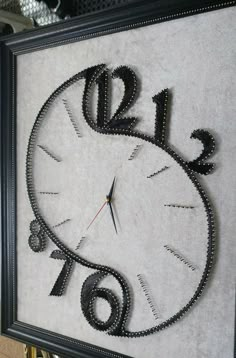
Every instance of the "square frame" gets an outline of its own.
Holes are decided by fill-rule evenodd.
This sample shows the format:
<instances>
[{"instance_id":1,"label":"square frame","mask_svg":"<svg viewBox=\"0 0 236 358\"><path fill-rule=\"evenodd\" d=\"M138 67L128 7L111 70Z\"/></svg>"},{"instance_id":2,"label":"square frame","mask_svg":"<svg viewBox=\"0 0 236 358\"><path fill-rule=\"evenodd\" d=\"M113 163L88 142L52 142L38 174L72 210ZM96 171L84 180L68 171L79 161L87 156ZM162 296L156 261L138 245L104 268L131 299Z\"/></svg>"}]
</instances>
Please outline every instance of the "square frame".
<instances>
[{"instance_id":1,"label":"square frame","mask_svg":"<svg viewBox=\"0 0 236 358\"><path fill-rule=\"evenodd\" d=\"M26 324L17 320L17 282L16 223L16 194L17 190L16 175L16 104L17 100L16 87L17 56L34 51L39 51L43 49L90 38L131 29L195 14L235 5L236 1L185 1L181 0L163 1L153 1L149 0L134 2L128 5L76 18L38 29L17 34L1 39L0 44L1 74L1 93L0 104L1 112L1 195L2 199L1 212L2 254L2 333L7 336L67 357L78 357L78 353L82 358L126 357L126 356L76 340Z\"/></svg>"}]
</instances>

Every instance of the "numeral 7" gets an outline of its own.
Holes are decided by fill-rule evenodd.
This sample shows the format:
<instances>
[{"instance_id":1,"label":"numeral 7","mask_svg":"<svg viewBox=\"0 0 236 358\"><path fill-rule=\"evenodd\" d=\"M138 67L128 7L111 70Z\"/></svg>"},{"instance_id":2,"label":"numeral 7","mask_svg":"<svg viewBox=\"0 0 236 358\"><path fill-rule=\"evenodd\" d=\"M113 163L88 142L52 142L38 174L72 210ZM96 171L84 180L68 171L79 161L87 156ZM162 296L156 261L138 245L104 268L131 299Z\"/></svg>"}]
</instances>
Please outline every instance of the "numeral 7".
<instances>
[{"instance_id":1,"label":"numeral 7","mask_svg":"<svg viewBox=\"0 0 236 358\"><path fill-rule=\"evenodd\" d=\"M65 255L63 251L57 250L55 250L51 253L50 258L51 258L59 260L64 260L65 262L61 271L51 291L50 296L62 296L67 286L69 279L71 275L74 264L74 261L70 258Z\"/></svg>"}]
</instances>

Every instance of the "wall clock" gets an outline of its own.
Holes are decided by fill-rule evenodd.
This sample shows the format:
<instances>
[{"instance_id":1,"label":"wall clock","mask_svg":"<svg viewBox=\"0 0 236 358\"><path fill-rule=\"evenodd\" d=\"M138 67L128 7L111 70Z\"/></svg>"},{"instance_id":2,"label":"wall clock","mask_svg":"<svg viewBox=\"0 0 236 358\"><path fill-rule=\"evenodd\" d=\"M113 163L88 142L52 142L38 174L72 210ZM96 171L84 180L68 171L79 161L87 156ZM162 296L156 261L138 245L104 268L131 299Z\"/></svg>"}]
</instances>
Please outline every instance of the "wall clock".
<instances>
[{"instance_id":1,"label":"wall clock","mask_svg":"<svg viewBox=\"0 0 236 358\"><path fill-rule=\"evenodd\" d=\"M108 10L5 38L0 41L1 89L0 111L1 121L1 161L2 305L2 331L4 335L68 358L200 358L231 358L234 346L235 289L234 285L235 179L234 153L235 149L235 44L232 40L235 32L235 1L161 1L145 0Z\"/></svg>"},{"instance_id":2,"label":"wall clock","mask_svg":"<svg viewBox=\"0 0 236 358\"><path fill-rule=\"evenodd\" d=\"M151 98L149 104L156 107L155 130L153 137L134 131L138 118L124 116L133 105L138 91L138 80L134 71L125 65L110 70L104 65L98 65L81 71L56 89L43 106L34 124L29 141L27 157L27 185L29 197L35 216L30 227L29 245L33 251L40 252L45 248L47 236L59 247L52 253L51 258L64 260L65 264L51 291L51 296L63 295L72 272L73 262L78 264L76 269L87 268L88 276L81 286L81 306L86 322L96 329L112 335L131 337L141 337L163 329L178 320L195 302L204 288L212 263L214 243L213 217L209 201L194 173L209 174L213 168L213 164L205 161L213 152L215 147L214 139L208 131L200 129L193 131L192 138L202 141L203 151L194 161L186 162L166 144L166 121L168 106L168 90L164 89ZM123 96L113 115L109 113L111 97L110 86L113 78L123 84ZM73 115L73 100L81 100L83 113L79 118ZM79 87L84 87L82 98L78 99Z\"/></svg>"}]
</instances>

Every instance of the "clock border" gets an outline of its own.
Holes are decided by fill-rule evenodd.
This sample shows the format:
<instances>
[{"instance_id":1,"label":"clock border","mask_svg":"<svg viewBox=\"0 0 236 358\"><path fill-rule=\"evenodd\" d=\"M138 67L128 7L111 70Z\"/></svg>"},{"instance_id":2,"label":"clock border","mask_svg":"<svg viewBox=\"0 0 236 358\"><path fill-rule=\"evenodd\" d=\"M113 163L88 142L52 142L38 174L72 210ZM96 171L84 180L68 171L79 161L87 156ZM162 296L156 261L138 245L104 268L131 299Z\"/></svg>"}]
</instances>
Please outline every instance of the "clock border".
<instances>
[{"instance_id":1,"label":"clock border","mask_svg":"<svg viewBox=\"0 0 236 358\"><path fill-rule=\"evenodd\" d=\"M89 97L91 86L96 84L96 80L106 69L103 64L94 66L81 71L70 78L55 89L45 102L39 112L33 126L28 143L26 166L26 172L27 190L32 210L39 225L46 234L64 254L77 263L89 268L109 274L113 275L118 281L123 291L123 303L128 300L127 307L124 307L124 322L121 330L123 334L117 336L132 338L143 337L155 333L168 327L183 317L200 297L205 287L212 267L214 254L215 242L214 216L210 202L206 194L193 171L183 159L172 149L168 145L154 137L135 131L135 129L109 129L105 127L100 127L93 121L88 112L86 93ZM93 79L86 83L82 103L84 118L90 128L101 135L118 135L141 139L154 145L162 149L172 157L185 172L197 191L203 204L205 211L208 230L206 262L202 276L197 288L193 295L187 304L171 317L163 322L151 328L136 332L132 332L125 330L125 324L129 315L131 297L129 293L129 288L124 279L119 272L112 268L100 264L96 264L85 259L70 249L61 241L57 237L51 230L43 218L38 207L33 182L33 157L35 149L35 142L42 123L47 112L53 103L64 91L77 82L85 78L86 79L87 72L90 72L89 78L91 75L91 70L93 70Z\"/></svg>"}]
</instances>

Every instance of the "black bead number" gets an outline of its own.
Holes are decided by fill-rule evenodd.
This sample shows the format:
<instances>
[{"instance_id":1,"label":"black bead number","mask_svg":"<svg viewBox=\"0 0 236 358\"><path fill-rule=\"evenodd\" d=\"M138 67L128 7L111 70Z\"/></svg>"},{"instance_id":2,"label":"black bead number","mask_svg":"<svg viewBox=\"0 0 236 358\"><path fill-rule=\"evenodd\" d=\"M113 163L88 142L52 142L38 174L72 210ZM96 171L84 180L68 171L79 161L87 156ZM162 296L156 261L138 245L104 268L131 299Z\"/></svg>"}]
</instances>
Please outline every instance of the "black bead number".
<instances>
[{"instance_id":1,"label":"black bead number","mask_svg":"<svg viewBox=\"0 0 236 358\"><path fill-rule=\"evenodd\" d=\"M51 291L50 296L62 296L67 286L73 268L74 262L71 258L67 257L62 251L58 250L54 250L51 254L51 258L60 260L64 260L65 262L61 271Z\"/></svg>"},{"instance_id":2,"label":"black bead number","mask_svg":"<svg viewBox=\"0 0 236 358\"><path fill-rule=\"evenodd\" d=\"M211 173L214 168L214 164L212 163L204 162L211 156L212 156L215 150L215 142L214 138L208 131L201 129L197 129L191 134L191 138L200 140L203 144L203 148L202 152L196 159L192 161L187 163L188 167L195 172L200 174L207 175Z\"/></svg>"},{"instance_id":3,"label":"black bead number","mask_svg":"<svg viewBox=\"0 0 236 358\"><path fill-rule=\"evenodd\" d=\"M32 251L36 252L40 252L44 251L46 247L47 239L46 235L43 230L42 230L40 225L37 220L33 220L30 224L30 230L31 234L29 237L28 243Z\"/></svg>"},{"instance_id":4,"label":"black bead number","mask_svg":"<svg viewBox=\"0 0 236 358\"><path fill-rule=\"evenodd\" d=\"M109 331L110 333L118 326L120 319L120 311L119 302L115 295L114 295L110 289L97 287L99 283L107 274L103 272L99 271L94 274L90 275L85 281L82 287L81 296L81 306L85 317L91 326L98 330L103 331ZM96 298L101 298L107 301L111 308L111 313L107 321L102 321L97 318L95 314L95 310L94 305Z\"/></svg>"}]
</instances>

